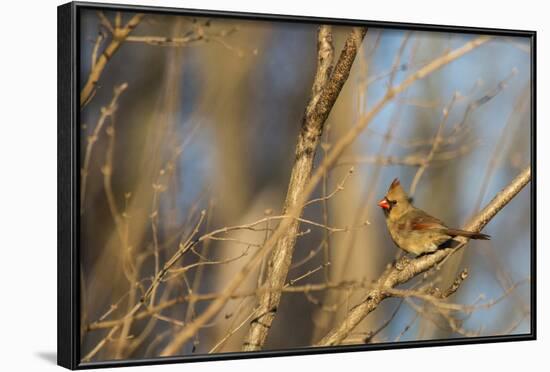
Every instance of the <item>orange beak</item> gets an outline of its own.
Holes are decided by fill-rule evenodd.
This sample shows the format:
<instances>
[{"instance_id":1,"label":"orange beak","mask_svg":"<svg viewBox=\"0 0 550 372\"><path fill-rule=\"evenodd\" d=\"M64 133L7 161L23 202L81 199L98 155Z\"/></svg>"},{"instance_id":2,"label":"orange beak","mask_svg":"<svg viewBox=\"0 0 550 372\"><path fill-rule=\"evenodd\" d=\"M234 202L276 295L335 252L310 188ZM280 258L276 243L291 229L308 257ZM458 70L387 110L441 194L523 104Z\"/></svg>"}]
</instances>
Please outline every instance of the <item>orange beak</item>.
<instances>
[{"instance_id":1,"label":"orange beak","mask_svg":"<svg viewBox=\"0 0 550 372\"><path fill-rule=\"evenodd\" d=\"M382 208L385 209L389 209L390 207L390 205L387 199L385 198L383 198L383 199L379 201L377 205Z\"/></svg>"}]
</instances>

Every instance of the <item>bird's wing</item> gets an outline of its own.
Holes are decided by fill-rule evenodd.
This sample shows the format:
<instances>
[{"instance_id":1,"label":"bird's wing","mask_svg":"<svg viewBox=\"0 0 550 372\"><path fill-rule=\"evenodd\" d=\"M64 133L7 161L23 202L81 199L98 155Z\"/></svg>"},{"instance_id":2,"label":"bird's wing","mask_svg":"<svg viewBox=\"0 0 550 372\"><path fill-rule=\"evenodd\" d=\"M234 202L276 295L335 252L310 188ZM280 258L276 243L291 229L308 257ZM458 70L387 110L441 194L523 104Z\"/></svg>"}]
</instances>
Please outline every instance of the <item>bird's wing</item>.
<instances>
[{"instance_id":1,"label":"bird's wing","mask_svg":"<svg viewBox=\"0 0 550 372\"><path fill-rule=\"evenodd\" d=\"M423 211L419 210L415 210L412 215L410 220L412 230L438 229L446 229L447 227L442 221L430 215Z\"/></svg>"}]
</instances>

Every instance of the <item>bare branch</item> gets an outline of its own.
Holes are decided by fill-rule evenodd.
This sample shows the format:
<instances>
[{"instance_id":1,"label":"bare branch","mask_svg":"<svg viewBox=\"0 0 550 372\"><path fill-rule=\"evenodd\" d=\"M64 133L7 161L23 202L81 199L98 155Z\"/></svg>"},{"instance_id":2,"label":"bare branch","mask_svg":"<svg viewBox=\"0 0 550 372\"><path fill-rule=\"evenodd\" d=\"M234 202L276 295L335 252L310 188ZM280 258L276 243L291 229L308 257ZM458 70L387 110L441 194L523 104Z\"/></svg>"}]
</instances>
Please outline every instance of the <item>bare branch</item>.
<instances>
[{"instance_id":1,"label":"bare branch","mask_svg":"<svg viewBox=\"0 0 550 372\"><path fill-rule=\"evenodd\" d=\"M100 133L107 120L113 116L117 108L117 103L120 96L128 87L127 83L123 83L114 88L113 96L109 104L101 109L101 114L95 127L91 135L87 137L87 143L84 158L83 165L81 169L81 178L80 201L80 214L84 214L84 205L86 194L87 181L93 148L98 139ZM117 214L112 215L116 221Z\"/></svg>"},{"instance_id":2,"label":"bare branch","mask_svg":"<svg viewBox=\"0 0 550 372\"><path fill-rule=\"evenodd\" d=\"M424 161L417 171L414 177L410 187L409 194L412 197L414 197L417 185L420 179L432 160L441 142L442 138L443 131L447 122L448 118L456 99L456 92L452 97L448 105L443 109L442 119L434 137L431 149L429 153Z\"/></svg>"},{"instance_id":3,"label":"bare branch","mask_svg":"<svg viewBox=\"0 0 550 372\"><path fill-rule=\"evenodd\" d=\"M422 79L430 74L478 47L490 40L489 36L481 36L469 42L458 48L435 59L405 79L402 83L395 87L390 87L384 97L379 100L368 113L361 118L360 122L334 144L332 151L328 154L312 176L308 186L305 191L303 198L307 198L322 178L324 173L329 170L348 146L356 140L356 139L369 124L376 115L397 95L405 91L411 85L418 80Z\"/></svg>"},{"instance_id":4,"label":"bare branch","mask_svg":"<svg viewBox=\"0 0 550 372\"><path fill-rule=\"evenodd\" d=\"M112 39L99 58L96 59L87 81L80 93L80 106L82 107L90 100L101 75L107 63L120 47L122 43L140 22L143 18L145 14L137 14L132 17L124 27L118 28L113 28L101 11L99 14L102 20L103 24L107 24L111 27L106 27L112 31Z\"/></svg>"},{"instance_id":5,"label":"bare branch","mask_svg":"<svg viewBox=\"0 0 550 372\"><path fill-rule=\"evenodd\" d=\"M312 97L307 107L301 130L296 147L296 157L290 180L284 207L284 211L297 207L296 215L301 215L303 207L297 205L309 180L313 167L313 161L323 129L325 121L348 77L358 49L366 33L366 28L354 28L348 38L337 63L331 76L333 56L332 34L330 26L320 26L318 34L318 59L317 70L312 89ZM266 285L275 288L280 287L285 281L290 267L299 228L299 220L294 220L279 240L269 260L266 278ZM262 348L274 319L281 296L281 292L265 292L258 297L259 308L258 313L262 315L255 318L251 325L243 347L244 351L258 350Z\"/></svg>"},{"instance_id":6,"label":"bare branch","mask_svg":"<svg viewBox=\"0 0 550 372\"><path fill-rule=\"evenodd\" d=\"M145 309L139 312L135 312L126 315L121 318L110 320L104 320L107 314L98 320L87 325L83 331L92 331L120 326L128 317L134 320L142 319L162 311L178 304L188 302L213 301L220 297L221 293L216 292L212 293L205 293L199 294L191 293L160 302L154 306L149 306ZM303 293L308 293L329 290L344 290L346 291L371 289L373 286L365 281L346 281L312 284L307 284L298 286L288 283L278 288L268 288L264 286L251 291L232 294L229 299L236 299L245 298L268 292ZM115 303L110 309L117 308ZM310 271L307 275L311 275Z\"/></svg>"},{"instance_id":7,"label":"bare branch","mask_svg":"<svg viewBox=\"0 0 550 372\"><path fill-rule=\"evenodd\" d=\"M392 266L385 271L377 282L377 286L371 290L365 300L351 310L343 321L318 342L317 346L324 346L337 345L342 342L355 327L371 312L377 308L380 302L391 295L390 291L397 285L405 283L416 276L436 266L457 250L465 246L467 241L464 237L456 240L456 246L437 250L436 252L413 259L400 270ZM531 181L531 166L525 169L507 186L494 197L492 201L469 222L464 228L465 230L478 232L516 195Z\"/></svg>"}]
</instances>

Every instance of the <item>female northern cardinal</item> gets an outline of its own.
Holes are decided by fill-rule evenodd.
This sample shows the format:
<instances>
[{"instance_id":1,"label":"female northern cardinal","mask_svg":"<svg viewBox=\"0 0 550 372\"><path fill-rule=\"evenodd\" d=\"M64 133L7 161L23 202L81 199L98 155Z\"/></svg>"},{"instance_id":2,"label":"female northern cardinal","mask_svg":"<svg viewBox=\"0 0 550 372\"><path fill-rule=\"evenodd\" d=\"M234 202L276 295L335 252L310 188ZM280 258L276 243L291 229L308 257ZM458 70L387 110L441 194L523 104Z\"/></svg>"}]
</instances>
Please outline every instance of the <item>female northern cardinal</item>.
<instances>
[{"instance_id":1,"label":"female northern cardinal","mask_svg":"<svg viewBox=\"0 0 550 372\"><path fill-rule=\"evenodd\" d=\"M476 239L489 240L490 236L485 234L449 228L441 221L421 210L416 208L411 204L410 200L398 181L397 177L391 184L385 197L379 201L378 206L382 208L386 217L386 223L392 239L397 246L407 252L418 255L435 251L442 244L457 236L461 236L470 239Z\"/></svg>"}]
</instances>

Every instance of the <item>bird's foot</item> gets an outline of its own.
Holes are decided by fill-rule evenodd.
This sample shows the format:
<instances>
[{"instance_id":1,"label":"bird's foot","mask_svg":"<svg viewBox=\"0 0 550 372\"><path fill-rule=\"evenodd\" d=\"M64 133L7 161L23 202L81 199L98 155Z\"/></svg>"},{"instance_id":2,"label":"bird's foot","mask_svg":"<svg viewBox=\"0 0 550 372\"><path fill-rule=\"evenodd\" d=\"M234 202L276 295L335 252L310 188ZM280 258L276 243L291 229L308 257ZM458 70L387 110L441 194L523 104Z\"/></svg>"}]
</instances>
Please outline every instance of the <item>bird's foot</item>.
<instances>
[{"instance_id":1,"label":"bird's foot","mask_svg":"<svg viewBox=\"0 0 550 372\"><path fill-rule=\"evenodd\" d=\"M406 256L403 256L397 260L395 264L395 268L400 271L401 271L410 263L410 259Z\"/></svg>"}]
</instances>

